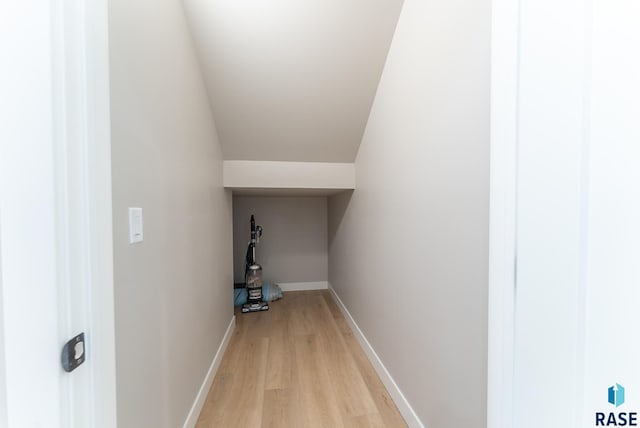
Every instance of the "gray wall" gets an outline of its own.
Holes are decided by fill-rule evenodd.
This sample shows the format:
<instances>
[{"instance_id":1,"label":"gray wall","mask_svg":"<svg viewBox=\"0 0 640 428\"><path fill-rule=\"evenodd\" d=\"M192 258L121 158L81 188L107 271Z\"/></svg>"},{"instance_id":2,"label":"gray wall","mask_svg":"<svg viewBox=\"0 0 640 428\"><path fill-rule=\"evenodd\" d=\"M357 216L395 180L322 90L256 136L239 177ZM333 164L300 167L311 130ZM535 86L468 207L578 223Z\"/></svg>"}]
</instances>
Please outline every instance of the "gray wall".
<instances>
[{"instance_id":1,"label":"gray wall","mask_svg":"<svg viewBox=\"0 0 640 428\"><path fill-rule=\"evenodd\" d=\"M327 197L255 197L241 196L233 198L234 274L235 282L243 282L246 250L250 237L250 215L254 214L258 225L262 226L264 230L263 237L257 248L257 261L263 268L264 280L272 283L287 282L305 282L328 281L327 212Z\"/></svg>"},{"instance_id":2,"label":"gray wall","mask_svg":"<svg viewBox=\"0 0 640 428\"><path fill-rule=\"evenodd\" d=\"M231 197L223 190L221 152L205 89L179 0L109 0L110 34L115 300L118 424L118 428L175 428L183 425L232 316ZM144 243L132 245L128 243L127 207L142 207L144 211Z\"/></svg>"},{"instance_id":3,"label":"gray wall","mask_svg":"<svg viewBox=\"0 0 640 428\"><path fill-rule=\"evenodd\" d=\"M356 191L329 199L329 280L426 427L442 428L486 427L487 300L488 270L490 5L490 0L406 0L356 162Z\"/></svg>"}]
</instances>

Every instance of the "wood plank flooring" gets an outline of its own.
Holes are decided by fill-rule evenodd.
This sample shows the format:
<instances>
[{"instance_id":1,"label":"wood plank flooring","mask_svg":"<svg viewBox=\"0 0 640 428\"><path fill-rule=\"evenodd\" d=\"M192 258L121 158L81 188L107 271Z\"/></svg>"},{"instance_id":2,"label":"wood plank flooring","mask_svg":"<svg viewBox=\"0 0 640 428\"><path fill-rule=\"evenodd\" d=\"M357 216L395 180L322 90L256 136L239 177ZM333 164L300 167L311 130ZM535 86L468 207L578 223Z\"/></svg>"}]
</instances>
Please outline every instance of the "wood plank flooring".
<instances>
[{"instance_id":1,"label":"wood plank flooring","mask_svg":"<svg viewBox=\"0 0 640 428\"><path fill-rule=\"evenodd\" d=\"M309 427L407 427L404 421L328 291L286 292L283 299L270 304L270 311L246 314L236 311L236 327L199 417L196 428Z\"/></svg>"}]
</instances>

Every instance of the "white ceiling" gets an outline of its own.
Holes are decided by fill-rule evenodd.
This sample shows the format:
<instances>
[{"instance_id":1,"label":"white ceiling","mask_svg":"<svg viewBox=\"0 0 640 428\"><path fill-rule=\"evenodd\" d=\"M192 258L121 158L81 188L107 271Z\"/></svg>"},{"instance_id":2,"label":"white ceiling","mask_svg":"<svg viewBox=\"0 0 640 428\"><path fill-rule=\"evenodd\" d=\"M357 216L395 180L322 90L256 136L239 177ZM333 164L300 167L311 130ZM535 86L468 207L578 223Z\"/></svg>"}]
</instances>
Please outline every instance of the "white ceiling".
<instances>
[{"instance_id":1,"label":"white ceiling","mask_svg":"<svg viewBox=\"0 0 640 428\"><path fill-rule=\"evenodd\" d=\"M402 0L185 0L186 8L200 56L225 160L268 160L318 162L354 162L400 11Z\"/></svg>"}]
</instances>

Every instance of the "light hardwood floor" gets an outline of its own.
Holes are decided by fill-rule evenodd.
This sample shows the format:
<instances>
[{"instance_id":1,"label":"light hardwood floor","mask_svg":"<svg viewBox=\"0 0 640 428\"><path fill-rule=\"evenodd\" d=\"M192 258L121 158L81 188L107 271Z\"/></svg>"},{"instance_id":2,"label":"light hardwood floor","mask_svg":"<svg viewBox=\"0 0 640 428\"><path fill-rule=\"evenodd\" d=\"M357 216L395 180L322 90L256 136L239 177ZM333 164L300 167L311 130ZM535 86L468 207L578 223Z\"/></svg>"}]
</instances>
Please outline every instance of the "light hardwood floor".
<instances>
[{"instance_id":1,"label":"light hardwood floor","mask_svg":"<svg viewBox=\"0 0 640 428\"><path fill-rule=\"evenodd\" d=\"M236 311L236 328L210 390L196 426L200 428L227 427L239 428L248 427L407 427L404 421L329 293L324 290L316 291L286 292L283 299L270 304L270 311L256 313L242 314Z\"/></svg>"}]
</instances>

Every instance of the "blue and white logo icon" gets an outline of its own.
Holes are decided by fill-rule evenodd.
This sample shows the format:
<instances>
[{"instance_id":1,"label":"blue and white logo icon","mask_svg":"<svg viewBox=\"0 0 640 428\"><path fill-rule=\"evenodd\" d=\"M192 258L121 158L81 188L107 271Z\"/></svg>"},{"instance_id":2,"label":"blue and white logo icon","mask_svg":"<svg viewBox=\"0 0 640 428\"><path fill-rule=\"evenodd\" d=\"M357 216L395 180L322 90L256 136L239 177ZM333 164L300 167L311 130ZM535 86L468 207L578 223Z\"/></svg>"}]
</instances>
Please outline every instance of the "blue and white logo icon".
<instances>
[{"instance_id":1,"label":"blue and white logo icon","mask_svg":"<svg viewBox=\"0 0 640 428\"><path fill-rule=\"evenodd\" d=\"M609 403L618 407L624 403L625 399L625 391L624 387L617 383L615 385L608 388L608 401Z\"/></svg>"}]
</instances>

